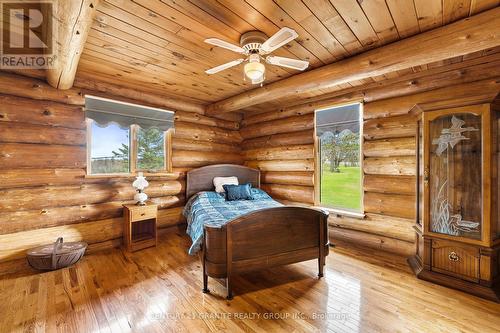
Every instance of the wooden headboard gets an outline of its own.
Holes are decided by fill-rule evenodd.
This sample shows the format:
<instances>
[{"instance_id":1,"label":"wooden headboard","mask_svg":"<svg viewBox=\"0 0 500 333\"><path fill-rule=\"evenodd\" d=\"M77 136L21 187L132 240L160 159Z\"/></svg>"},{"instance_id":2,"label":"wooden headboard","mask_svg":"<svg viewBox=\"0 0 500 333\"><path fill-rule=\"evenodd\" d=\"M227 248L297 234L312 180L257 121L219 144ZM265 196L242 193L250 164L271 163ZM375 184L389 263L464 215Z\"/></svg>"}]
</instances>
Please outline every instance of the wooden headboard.
<instances>
[{"instance_id":1,"label":"wooden headboard","mask_svg":"<svg viewBox=\"0 0 500 333\"><path fill-rule=\"evenodd\" d=\"M201 191L214 191L213 178L218 176L223 177L236 176L238 179L240 184L251 183L253 187L260 188L260 171L256 169L250 168L245 166L229 164L219 164L215 165L211 165L191 170L187 173L186 192L186 199L189 199L193 195Z\"/></svg>"}]
</instances>

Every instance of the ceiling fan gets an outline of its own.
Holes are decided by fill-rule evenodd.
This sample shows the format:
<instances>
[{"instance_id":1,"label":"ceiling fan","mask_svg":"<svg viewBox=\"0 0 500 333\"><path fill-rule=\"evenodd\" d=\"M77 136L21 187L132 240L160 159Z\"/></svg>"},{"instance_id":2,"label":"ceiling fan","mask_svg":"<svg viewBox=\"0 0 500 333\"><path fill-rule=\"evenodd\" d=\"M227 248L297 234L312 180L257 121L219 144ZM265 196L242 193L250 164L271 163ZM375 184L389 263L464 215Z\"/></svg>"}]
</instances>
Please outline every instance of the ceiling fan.
<instances>
[{"instance_id":1,"label":"ceiling fan","mask_svg":"<svg viewBox=\"0 0 500 333\"><path fill-rule=\"evenodd\" d=\"M252 84L262 84L265 78L265 67L262 60L269 64L304 71L308 66L310 62L278 56L267 55L289 42L298 37L297 32L291 28L283 27L279 31L269 38L261 31L250 31L243 34L240 39L240 46L215 38L209 38L205 40L206 43L227 49L246 56L204 71L208 74L214 74L226 69L236 66L244 62L248 62L244 67L244 76L250 80Z\"/></svg>"}]
</instances>

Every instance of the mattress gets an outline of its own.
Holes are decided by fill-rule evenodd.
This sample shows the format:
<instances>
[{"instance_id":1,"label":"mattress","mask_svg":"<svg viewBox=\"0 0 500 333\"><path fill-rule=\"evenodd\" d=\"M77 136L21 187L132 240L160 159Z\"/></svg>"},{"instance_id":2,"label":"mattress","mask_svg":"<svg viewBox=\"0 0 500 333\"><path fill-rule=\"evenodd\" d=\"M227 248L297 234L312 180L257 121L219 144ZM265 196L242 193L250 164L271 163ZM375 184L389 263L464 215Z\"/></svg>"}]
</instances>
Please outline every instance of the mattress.
<instances>
[{"instance_id":1,"label":"mattress","mask_svg":"<svg viewBox=\"0 0 500 333\"><path fill-rule=\"evenodd\" d=\"M196 254L202 246L204 225L219 228L235 218L250 212L266 208L278 207L283 205L272 199L267 193L262 190L253 188L252 191L253 200L246 200L226 201L225 197L225 193L219 193L208 191L199 192L191 197L183 209L183 214L187 221L187 234L192 238L192 244L188 252L191 255Z\"/></svg>"}]
</instances>

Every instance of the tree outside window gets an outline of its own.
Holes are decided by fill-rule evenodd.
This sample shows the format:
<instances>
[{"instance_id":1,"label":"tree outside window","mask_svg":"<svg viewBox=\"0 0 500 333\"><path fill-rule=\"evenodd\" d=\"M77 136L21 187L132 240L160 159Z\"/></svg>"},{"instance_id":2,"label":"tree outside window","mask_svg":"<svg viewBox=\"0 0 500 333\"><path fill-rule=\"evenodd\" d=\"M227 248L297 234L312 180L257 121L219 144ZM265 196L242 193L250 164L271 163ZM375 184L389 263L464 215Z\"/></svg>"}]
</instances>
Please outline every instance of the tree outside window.
<instances>
[{"instance_id":1,"label":"tree outside window","mask_svg":"<svg viewBox=\"0 0 500 333\"><path fill-rule=\"evenodd\" d=\"M322 165L327 165L330 172L340 172L340 166L342 162L345 167L359 167L359 133L354 133L347 129L340 132L335 133L328 132L321 138L322 160Z\"/></svg>"},{"instance_id":2,"label":"tree outside window","mask_svg":"<svg viewBox=\"0 0 500 333\"><path fill-rule=\"evenodd\" d=\"M155 127L144 129L138 127L136 132L137 152L137 170L154 171L165 170L165 132ZM112 151L114 157L118 158L122 158L125 156L129 156L129 144L122 144L119 149Z\"/></svg>"}]
</instances>

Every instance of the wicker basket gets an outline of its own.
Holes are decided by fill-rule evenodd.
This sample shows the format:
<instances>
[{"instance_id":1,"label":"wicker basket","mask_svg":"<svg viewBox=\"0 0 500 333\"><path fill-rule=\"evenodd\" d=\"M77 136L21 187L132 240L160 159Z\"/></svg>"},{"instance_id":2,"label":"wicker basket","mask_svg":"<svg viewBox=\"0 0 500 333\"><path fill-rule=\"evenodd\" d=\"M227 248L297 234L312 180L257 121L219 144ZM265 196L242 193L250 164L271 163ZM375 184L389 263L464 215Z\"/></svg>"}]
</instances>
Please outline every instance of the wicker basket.
<instances>
[{"instance_id":1,"label":"wicker basket","mask_svg":"<svg viewBox=\"0 0 500 333\"><path fill-rule=\"evenodd\" d=\"M73 242L63 243L63 238L59 237L55 243L34 248L27 252L27 258L30 265L34 268L40 270L54 270L69 266L79 261L84 254L87 247L87 244L83 242Z\"/></svg>"}]
</instances>

